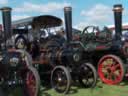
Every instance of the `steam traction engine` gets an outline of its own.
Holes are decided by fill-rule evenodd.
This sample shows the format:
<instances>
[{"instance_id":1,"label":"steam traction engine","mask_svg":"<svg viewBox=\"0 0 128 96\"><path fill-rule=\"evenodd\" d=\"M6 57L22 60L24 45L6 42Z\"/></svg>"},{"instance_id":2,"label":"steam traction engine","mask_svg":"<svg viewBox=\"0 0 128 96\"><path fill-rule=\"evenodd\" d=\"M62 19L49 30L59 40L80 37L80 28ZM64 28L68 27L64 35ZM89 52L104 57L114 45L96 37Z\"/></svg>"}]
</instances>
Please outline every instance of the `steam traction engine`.
<instances>
[{"instance_id":1,"label":"steam traction engine","mask_svg":"<svg viewBox=\"0 0 128 96\"><path fill-rule=\"evenodd\" d=\"M100 77L102 81L108 84L116 84L122 81L125 74L127 70L126 71L128 61L127 60L128 54L127 50L128 46L127 38L124 38L126 37L122 35L122 9L123 11L122 5L114 5L114 10L113 8L115 19L115 33L114 37L111 42L112 45L111 45L108 53L101 57L98 63L98 72Z\"/></svg>"},{"instance_id":2,"label":"steam traction engine","mask_svg":"<svg viewBox=\"0 0 128 96\"><path fill-rule=\"evenodd\" d=\"M3 17L4 33L3 32L4 36L3 41L0 42L2 44L4 44L5 45L1 47L0 52L0 95L3 96L7 96L11 94L12 96L12 91L18 88L20 88L22 92L21 93L21 94L17 96L37 96L39 87L39 81L40 79L37 70L32 66L31 57L26 51L13 49L14 48L9 48L9 46L5 43L7 42L7 38L9 38L11 30L11 13L11 8L5 7L1 9ZM15 96L14 93L13 96ZM18 92L17 94L19 94Z\"/></svg>"},{"instance_id":3,"label":"steam traction engine","mask_svg":"<svg viewBox=\"0 0 128 96\"><path fill-rule=\"evenodd\" d=\"M117 84L121 82L125 74L127 66L128 60L127 62L128 53L127 49L128 47L127 36L123 36L122 33L122 9L123 11L122 5L118 4L120 5L114 5L114 10L113 8L115 20L115 34L113 34L106 26L102 31L98 30L98 28L93 26L89 26L84 29L81 35L80 41L81 41L84 47L83 47L85 51L84 52L89 54L89 56L87 57L89 61L94 63L96 67L98 63L98 74L102 81L108 84ZM92 30L90 33L89 30L92 29Z\"/></svg>"},{"instance_id":4,"label":"steam traction engine","mask_svg":"<svg viewBox=\"0 0 128 96\"><path fill-rule=\"evenodd\" d=\"M66 30L66 36L67 40L62 42L62 39L60 35L60 38L56 38L56 36L52 38L48 41L44 40L47 42L45 47L43 48L39 45L41 45L41 41L39 44L38 43L32 43L33 47L37 44L39 46L34 48L36 48L36 51L31 50L33 51L30 52L35 53L38 49L39 54L36 54L33 59L33 65L36 66L40 74L40 78L41 77L43 81L45 77L46 79L46 75L49 76L51 76L51 82L52 86L56 91L60 93L64 93L64 94L68 92L70 88L72 80L77 80L85 87L94 87L96 83L97 79L97 76L95 68L84 58L83 50L80 43L78 42L73 42L72 39L72 16L71 18L72 12L71 7L65 7L64 10L65 14ZM54 20L50 18L51 16L46 19L48 20L42 18L41 20L41 16L38 17L40 18L37 18L33 19L32 25L35 30L36 28L36 26L41 26L42 28L47 26L49 27L48 29L55 25L57 25L60 24L56 22L54 25L54 22L52 22L59 19L54 18ZM38 56L38 59L34 59L37 58ZM46 22L49 21L51 22ZM45 73L44 71L45 69ZM59 21L60 23L60 20ZM47 67L44 67L45 66Z\"/></svg>"},{"instance_id":5,"label":"steam traction engine","mask_svg":"<svg viewBox=\"0 0 128 96\"><path fill-rule=\"evenodd\" d=\"M47 63L48 64L52 64L50 65L54 66L54 67L51 74L51 82L52 86L57 92L62 93L67 93L69 90L71 83L72 80L78 80L83 86L88 88L89 87L94 87L96 83L97 79L97 76L95 68L88 62L84 59L83 54L84 56L83 51L81 45L79 43L75 42L72 41L72 16L71 18L72 12L71 7L66 7L64 8L66 31L66 35L67 39L65 43L61 46L57 46L57 40L56 43L50 43L46 50L45 49L43 53L42 51L43 61Z\"/></svg>"},{"instance_id":6,"label":"steam traction engine","mask_svg":"<svg viewBox=\"0 0 128 96\"><path fill-rule=\"evenodd\" d=\"M84 58L84 56L82 48L79 42L73 42L72 39L72 21L71 17L72 13L71 7L65 7L64 10L65 13L66 35L67 40L65 42L61 42L61 44L60 45L60 40L63 40L61 39L56 40L55 38L51 39L49 43L48 41L47 47L43 49L41 54L42 58L42 64L46 64L52 66L53 69L51 73L51 84L52 86L57 92L62 93L68 93L69 90L71 85L72 80L78 80L82 86L89 88L90 87L94 87L96 83L97 79L97 76L95 68L88 62Z\"/></svg>"}]
</instances>

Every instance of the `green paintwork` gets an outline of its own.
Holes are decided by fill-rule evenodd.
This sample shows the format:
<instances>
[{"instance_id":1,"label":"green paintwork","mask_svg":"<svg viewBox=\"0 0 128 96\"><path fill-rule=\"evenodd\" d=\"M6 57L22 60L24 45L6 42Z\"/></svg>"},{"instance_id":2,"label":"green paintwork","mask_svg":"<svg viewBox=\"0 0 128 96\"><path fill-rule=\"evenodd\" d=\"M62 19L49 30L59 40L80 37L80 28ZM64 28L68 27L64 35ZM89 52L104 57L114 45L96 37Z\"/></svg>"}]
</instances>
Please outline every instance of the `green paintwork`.
<instances>
[{"instance_id":1,"label":"green paintwork","mask_svg":"<svg viewBox=\"0 0 128 96\"><path fill-rule=\"evenodd\" d=\"M83 42L84 48L84 50L87 51L93 51L98 50L95 48L102 46L106 47L102 49L101 47L101 50L105 50L110 48L112 44L111 40L112 42L112 33L108 28L104 27L104 29L98 32L84 33L85 32L78 33L76 34L80 36L80 40L82 44Z\"/></svg>"}]
</instances>

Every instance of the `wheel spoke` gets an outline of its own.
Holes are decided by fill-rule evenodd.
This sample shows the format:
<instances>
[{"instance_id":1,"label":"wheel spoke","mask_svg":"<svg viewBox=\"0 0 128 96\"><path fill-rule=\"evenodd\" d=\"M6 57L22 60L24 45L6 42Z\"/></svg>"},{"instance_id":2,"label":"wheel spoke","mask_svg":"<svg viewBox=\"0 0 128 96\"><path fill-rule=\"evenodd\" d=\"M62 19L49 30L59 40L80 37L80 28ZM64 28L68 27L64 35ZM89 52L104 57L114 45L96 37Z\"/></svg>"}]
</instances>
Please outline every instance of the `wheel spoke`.
<instances>
[{"instance_id":1,"label":"wheel spoke","mask_svg":"<svg viewBox=\"0 0 128 96\"><path fill-rule=\"evenodd\" d=\"M115 77L115 81L116 80L120 79L120 74L116 72L115 74L115 72L113 73Z\"/></svg>"},{"instance_id":2,"label":"wheel spoke","mask_svg":"<svg viewBox=\"0 0 128 96\"><path fill-rule=\"evenodd\" d=\"M110 80L111 80L112 76L112 72L110 73L109 73L107 78Z\"/></svg>"},{"instance_id":3,"label":"wheel spoke","mask_svg":"<svg viewBox=\"0 0 128 96\"><path fill-rule=\"evenodd\" d=\"M116 64L114 67L115 71L117 68L120 68L120 64Z\"/></svg>"},{"instance_id":4,"label":"wheel spoke","mask_svg":"<svg viewBox=\"0 0 128 96\"><path fill-rule=\"evenodd\" d=\"M102 57L99 63L98 68L98 72L101 79L102 80L104 80L102 81L108 84L116 84L120 82L121 82L121 81L123 78L123 73L122 75L123 71L123 70L121 66L124 64L122 63L121 59L114 55L107 55L103 57Z\"/></svg>"},{"instance_id":5,"label":"wheel spoke","mask_svg":"<svg viewBox=\"0 0 128 96\"><path fill-rule=\"evenodd\" d=\"M82 78L82 83L83 81L86 86L88 82L88 78Z\"/></svg>"}]
</instances>

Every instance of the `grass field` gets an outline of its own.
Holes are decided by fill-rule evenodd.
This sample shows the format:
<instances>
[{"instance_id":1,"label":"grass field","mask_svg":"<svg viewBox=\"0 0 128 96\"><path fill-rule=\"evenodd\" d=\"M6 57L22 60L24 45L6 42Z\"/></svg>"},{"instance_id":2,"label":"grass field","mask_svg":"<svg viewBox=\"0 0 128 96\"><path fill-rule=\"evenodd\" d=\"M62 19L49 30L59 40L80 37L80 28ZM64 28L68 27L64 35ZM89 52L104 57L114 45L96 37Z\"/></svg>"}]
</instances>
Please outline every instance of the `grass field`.
<instances>
[{"instance_id":1,"label":"grass field","mask_svg":"<svg viewBox=\"0 0 128 96\"><path fill-rule=\"evenodd\" d=\"M70 91L69 94L65 95L60 94L56 93L53 89L45 87L41 88L40 96L128 96L128 79L124 81L118 85L107 85L99 81L98 82L95 88L91 89L87 89L83 88L79 85L76 85L72 86Z\"/></svg>"}]
</instances>

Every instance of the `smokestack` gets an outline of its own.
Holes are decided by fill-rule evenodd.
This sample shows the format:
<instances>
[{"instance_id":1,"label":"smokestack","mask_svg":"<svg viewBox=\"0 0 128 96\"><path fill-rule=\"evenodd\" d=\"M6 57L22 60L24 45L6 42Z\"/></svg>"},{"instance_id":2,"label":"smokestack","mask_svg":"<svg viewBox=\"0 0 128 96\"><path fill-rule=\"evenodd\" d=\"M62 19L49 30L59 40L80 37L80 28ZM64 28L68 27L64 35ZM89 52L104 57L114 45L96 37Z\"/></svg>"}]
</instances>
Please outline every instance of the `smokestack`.
<instances>
[{"instance_id":1,"label":"smokestack","mask_svg":"<svg viewBox=\"0 0 128 96\"><path fill-rule=\"evenodd\" d=\"M5 47L6 49L6 42L7 38L8 38L12 35L11 32L11 10L13 10L9 7L4 7L0 9L2 12L3 25L4 31Z\"/></svg>"},{"instance_id":2,"label":"smokestack","mask_svg":"<svg viewBox=\"0 0 128 96\"><path fill-rule=\"evenodd\" d=\"M67 40L68 44L72 39L72 8L70 7L65 7L64 9L65 23L66 32Z\"/></svg>"},{"instance_id":3,"label":"smokestack","mask_svg":"<svg viewBox=\"0 0 128 96\"><path fill-rule=\"evenodd\" d=\"M117 4L113 6L114 15L115 23L115 39L117 40L121 40L122 32L122 13L123 9L121 4Z\"/></svg>"}]
</instances>

